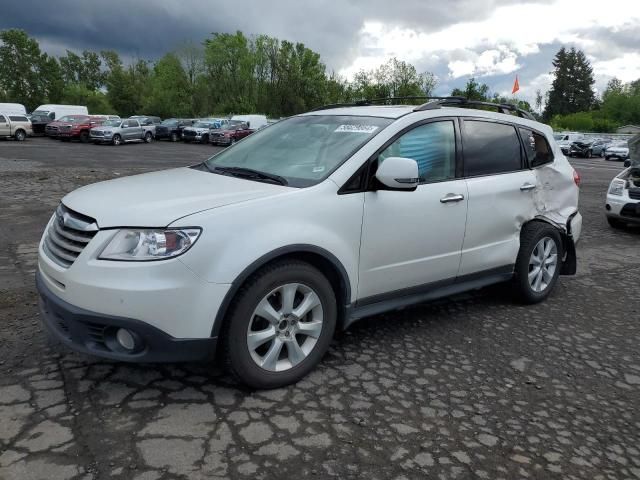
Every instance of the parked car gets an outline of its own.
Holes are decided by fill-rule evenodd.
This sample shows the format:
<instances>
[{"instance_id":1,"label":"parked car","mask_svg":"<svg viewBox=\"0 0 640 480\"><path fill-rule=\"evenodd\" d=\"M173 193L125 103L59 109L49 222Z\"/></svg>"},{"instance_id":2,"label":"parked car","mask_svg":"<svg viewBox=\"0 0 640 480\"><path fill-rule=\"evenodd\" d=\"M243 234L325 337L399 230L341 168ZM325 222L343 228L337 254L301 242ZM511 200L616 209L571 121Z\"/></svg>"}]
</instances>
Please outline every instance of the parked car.
<instances>
[{"instance_id":1,"label":"parked car","mask_svg":"<svg viewBox=\"0 0 640 480\"><path fill-rule=\"evenodd\" d=\"M173 142L175 142L181 139L183 130L186 127L191 126L198 120L194 119L183 119L171 118L163 121L160 125L156 126L155 139L163 139L165 138Z\"/></svg>"},{"instance_id":2,"label":"parked car","mask_svg":"<svg viewBox=\"0 0 640 480\"><path fill-rule=\"evenodd\" d=\"M4 112L0 112L0 138L14 137L18 141L24 141L27 136L32 136L32 131L31 123L26 115L12 114L8 114Z\"/></svg>"},{"instance_id":3,"label":"parked car","mask_svg":"<svg viewBox=\"0 0 640 480\"><path fill-rule=\"evenodd\" d=\"M563 154L569 156L570 154L571 144L576 141L581 141L585 139L584 135L576 132L564 132L562 133L554 134L554 139L555 139Z\"/></svg>"},{"instance_id":4,"label":"parked car","mask_svg":"<svg viewBox=\"0 0 640 480\"><path fill-rule=\"evenodd\" d=\"M72 115L88 115L88 108L85 106L49 104L40 105L33 113L31 118L34 134L45 134L46 125L51 122L59 119L65 116Z\"/></svg>"},{"instance_id":5,"label":"parked car","mask_svg":"<svg viewBox=\"0 0 640 480\"><path fill-rule=\"evenodd\" d=\"M267 117L264 115L253 115L235 115L231 117L231 121L240 121L246 123L252 130L257 130L269 124Z\"/></svg>"},{"instance_id":6,"label":"parked car","mask_svg":"<svg viewBox=\"0 0 640 480\"><path fill-rule=\"evenodd\" d=\"M609 143L601 139L586 139L572 142L569 151L569 156L574 157L592 158L593 154L604 158L604 150Z\"/></svg>"},{"instance_id":7,"label":"parked car","mask_svg":"<svg viewBox=\"0 0 640 480\"><path fill-rule=\"evenodd\" d=\"M220 123L219 119L200 119L191 126L183 128L182 140L187 143L191 142L208 143L210 130L219 127Z\"/></svg>"},{"instance_id":8,"label":"parked car","mask_svg":"<svg viewBox=\"0 0 640 480\"><path fill-rule=\"evenodd\" d=\"M606 148L604 155L606 160L614 159L623 161L629 158L629 149L627 141L619 141L613 143Z\"/></svg>"},{"instance_id":9,"label":"parked car","mask_svg":"<svg viewBox=\"0 0 640 480\"><path fill-rule=\"evenodd\" d=\"M0 103L0 112L6 115L17 115L26 116L27 114L25 106L21 104L15 103Z\"/></svg>"},{"instance_id":10,"label":"parked car","mask_svg":"<svg viewBox=\"0 0 640 480\"><path fill-rule=\"evenodd\" d=\"M60 137L61 129L68 133L72 128L74 124L81 125L85 125L85 127L90 128L90 117L87 115L68 115L48 123L45 128L45 133L48 137L59 139Z\"/></svg>"},{"instance_id":11,"label":"parked car","mask_svg":"<svg viewBox=\"0 0 640 480\"><path fill-rule=\"evenodd\" d=\"M97 144L102 143L110 143L114 145L120 145L126 142L135 141L142 141L149 143L154 139L155 125L141 125L140 121L136 118L130 118L125 120L108 120L100 126L90 129L90 137L91 141Z\"/></svg>"},{"instance_id":12,"label":"parked car","mask_svg":"<svg viewBox=\"0 0 640 480\"><path fill-rule=\"evenodd\" d=\"M248 124L242 121L231 120L226 127L218 129L212 129L209 134L209 141L214 145L218 145L229 146L255 132L255 130L249 128Z\"/></svg>"},{"instance_id":13,"label":"parked car","mask_svg":"<svg viewBox=\"0 0 640 480\"><path fill-rule=\"evenodd\" d=\"M500 282L509 282L525 304L543 301L555 287L559 275L576 273L575 243L580 238L582 219L578 211L579 177L554 142L550 127L527 118L430 102L422 106L370 106L331 108L291 117L260 131L198 165L116 179L84 187L66 195L46 226L39 248L37 284L41 299L41 319L60 341L78 351L115 360L140 362L191 361L211 358L216 350L232 373L253 388L274 388L298 381L319 363L337 331L364 317Z\"/></svg>"},{"instance_id":14,"label":"parked car","mask_svg":"<svg viewBox=\"0 0 640 480\"><path fill-rule=\"evenodd\" d=\"M53 122L53 124L57 124L57 138L64 141L77 140L87 144L90 140L90 132L91 128L101 125L107 120L106 116L91 116L70 116L71 120L67 122L61 120L58 122Z\"/></svg>"},{"instance_id":15,"label":"parked car","mask_svg":"<svg viewBox=\"0 0 640 480\"><path fill-rule=\"evenodd\" d=\"M640 225L640 166L633 166L626 169L614 178L610 184L607 194L605 209L608 222L612 228L623 228L629 224L634 225Z\"/></svg>"}]
</instances>

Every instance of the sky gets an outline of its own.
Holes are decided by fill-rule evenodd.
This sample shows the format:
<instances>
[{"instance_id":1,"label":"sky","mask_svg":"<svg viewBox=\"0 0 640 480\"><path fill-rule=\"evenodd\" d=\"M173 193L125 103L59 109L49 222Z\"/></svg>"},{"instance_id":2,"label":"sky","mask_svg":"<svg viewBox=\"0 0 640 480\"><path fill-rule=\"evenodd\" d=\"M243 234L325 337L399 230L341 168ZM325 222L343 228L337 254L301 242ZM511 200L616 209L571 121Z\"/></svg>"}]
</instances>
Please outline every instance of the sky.
<instances>
[{"instance_id":1,"label":"sky","mask_svg":"<svg viewBox=\"0 0 640 480\"><path fill-rule=\"evenodd\" d=\"M37 38L43 50L54 55L64 54L66 49L79 52L85 49L115 49L125 58L156 59L185 41L201 42L213 32L233 32L240 30L247 34L265 34L304 44L320 54L328 69L350 78L359 70L375 68L393 57L412 63L421 72L433 72L437 78L436 94L449 94L454 87L462 87L471 76L489 85L492 92L510 95L514 79L518 74L520 87L517 97L533 102L537 88L546 92L550 87L553 55L563 46L583 49L593 66L597 91L601 93L613 76L627 82L640 78L640 0L307 0L242 0L228 1L206 0L112 0L105 2L66 0L47 1L22 0L4 3L0 17L0 28L20 28Z\"/></svg>"}]
</instances>

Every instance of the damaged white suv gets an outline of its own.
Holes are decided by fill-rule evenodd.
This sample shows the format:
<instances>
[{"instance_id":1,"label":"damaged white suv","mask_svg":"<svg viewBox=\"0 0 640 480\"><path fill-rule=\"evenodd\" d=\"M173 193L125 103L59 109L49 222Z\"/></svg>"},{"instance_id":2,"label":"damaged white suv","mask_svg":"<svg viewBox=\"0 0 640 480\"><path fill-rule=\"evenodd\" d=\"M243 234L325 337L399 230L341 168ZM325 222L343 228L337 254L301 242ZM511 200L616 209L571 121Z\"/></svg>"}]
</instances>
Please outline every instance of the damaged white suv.
<instances>
[{"instance_id":1,"label":"damaged white suv","mask_svg":"<svg viewBox=\"0 0 640 480\"><path fill-rule=\"evenodd\" d=\"M55 337L74 350L111 359L136 362L191 361L217 357L243 382L255 388L272 388L296 382L316 366L326 351L335 332L366 316L500 282L509 282L524 302L533 303L547 298L561 274L576 273L575 245L582 229L578 211L579 177L556 146L551 129L518 110L495 105L502 113L470 109L474 104L455 97L415 106L334 106L283 120L258 132L199 165L118 179L84 187L66 195L48 224L40 244L37 280L44 322Z\"/></svg>"}]
</instances>

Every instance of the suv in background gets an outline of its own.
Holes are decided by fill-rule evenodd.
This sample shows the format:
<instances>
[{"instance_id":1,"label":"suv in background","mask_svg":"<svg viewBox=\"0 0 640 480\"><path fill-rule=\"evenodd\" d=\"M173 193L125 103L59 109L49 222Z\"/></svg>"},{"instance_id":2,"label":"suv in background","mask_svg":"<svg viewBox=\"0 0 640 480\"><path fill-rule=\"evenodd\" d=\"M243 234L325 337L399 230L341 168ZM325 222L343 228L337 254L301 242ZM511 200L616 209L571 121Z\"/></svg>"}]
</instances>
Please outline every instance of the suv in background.
<instances>
[{"instance_id":1,"label":"suv in background","mask_svg":"<svg viewBox=\"0 0 640 480\"><path fill-rule=\"evenodd\" d=\"M212 145L218 145L227 146L232 145L256 131L250 128L246 122L235 120L231 120L225 127L217 129L210 130L209 135L209 140Z\"/></svg>"},{"instance_id":2,"label":"suv in background","mask_svg":"<svg viewBox=\"0 0 640 480\"><path fill-rule=\"evenodd\" d=\"M26 115L12 114L7 114L0 112L0 138L5 137L12 137L19 141L25 140L27 136L32 136L32 127L30 122Z\"/></svg>"},{"instance_id":3,"label":"suv in background","mask_svg":"<svg viewBox=\"0 0 640 480\"><path fill-rule=\"evenodd\" d=\"M256 388L275 388L298 381L320 362L336 332L365 317L505 281L525 304L544 301L555 287L559 275L576 273L575 244L580 237L582 221L578 211L579 177L555 143L551 129L513 108L519 116L467 108L478 104L454 97L417 106L335 106L291 117L259 131L198 165L150 173L85 186L65 196L46 227L40 245L36 280L41 299L41 319L61 342L78 351L115 360L142 362L205 360L217 351L227 368L244 383Z\"/></svg>"},{"instance_id":4,"label":"suv in background","mask_svg":"<svg viewBox=\"0 0 640 480\"><path fill-rule=\"evenodd\" d=\"M173 118L164 120L161 124L156 126L155 139L163 139L165 138L173 142L176 142L182 138L182 133L184 128L192 125L198 120L194 119L180 119Z\"/></svg>"}]
</instances>

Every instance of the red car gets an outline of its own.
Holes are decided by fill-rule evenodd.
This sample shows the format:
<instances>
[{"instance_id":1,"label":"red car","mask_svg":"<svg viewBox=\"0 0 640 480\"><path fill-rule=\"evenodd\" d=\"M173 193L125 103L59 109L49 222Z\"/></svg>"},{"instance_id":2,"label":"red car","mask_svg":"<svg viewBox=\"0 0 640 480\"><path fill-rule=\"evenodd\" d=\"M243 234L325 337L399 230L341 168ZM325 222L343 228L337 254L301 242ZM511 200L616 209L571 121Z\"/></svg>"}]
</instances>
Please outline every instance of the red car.
<instances>
[{"instance_id":1,"label":"red car","mask_svg":"<svg viewBox=\"0 0 640 480\"><path fill-rule=\"evenodd\" d=\"M62 140L68 140L77 139L84 143L89 142L89 132L92 127L100 125L107 119L103 116L69 115L47 125L46 129L47 135L56 137Z\"/></svg>"},{"instance_id":2,"label":"red car","mask_svg":"<svg viewBox=\"0 0 640 480\"><path fill-rule=\"evenodd\" d=\"M248 123L237 121L231 121L226 125L219 129L211 129L209 135L209 140L212 145L223 145L228 146L233 144L237 141L253 133L255 130L249 128Z\"/></svg>"}]
</instances>

